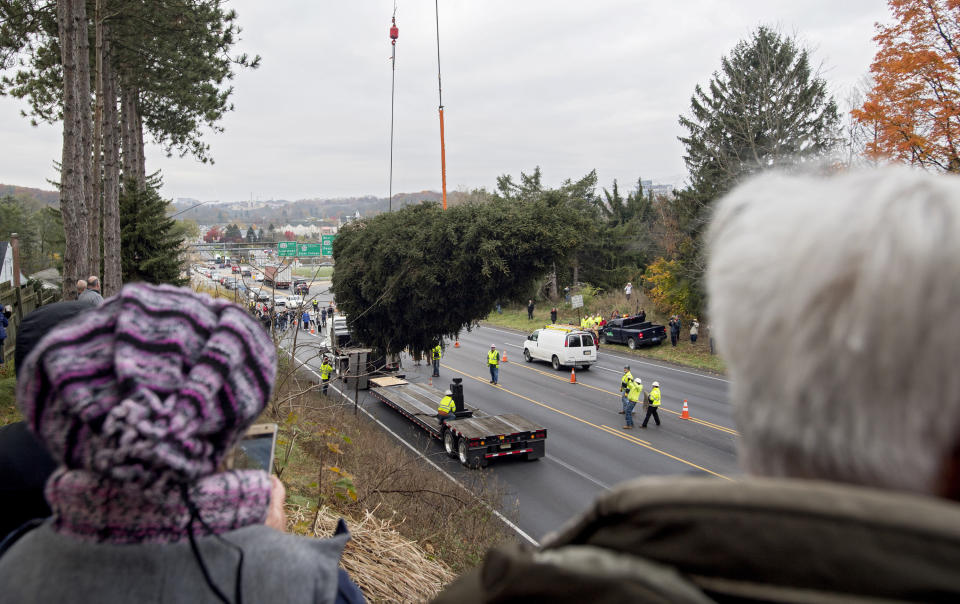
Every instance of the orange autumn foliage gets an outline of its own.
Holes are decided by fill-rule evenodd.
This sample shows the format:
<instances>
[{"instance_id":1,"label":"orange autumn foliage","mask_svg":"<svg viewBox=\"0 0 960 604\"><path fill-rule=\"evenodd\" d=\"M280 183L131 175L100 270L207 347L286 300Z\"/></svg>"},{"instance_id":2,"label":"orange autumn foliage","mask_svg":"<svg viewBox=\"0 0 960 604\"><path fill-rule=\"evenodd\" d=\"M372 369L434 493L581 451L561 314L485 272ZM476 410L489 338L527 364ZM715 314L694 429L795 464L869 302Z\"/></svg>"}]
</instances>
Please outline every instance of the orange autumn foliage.
<instances>
[{"instance_id":1,"label":"orange autumn foliage","mask_svg":"<svg viewBox=\"0 0 960 604\"><path fill-rule=\"evenodd\" d=\"M920 166L960 173L960 0L887 0L896 22L891 25L877 25L877 34L874 39L880 47L870 68L875 83L861 108L852 111L853 118L876 132L876 138L866 144L866 153L875 158L887 158Z\"/></svg>"}]
</instances>

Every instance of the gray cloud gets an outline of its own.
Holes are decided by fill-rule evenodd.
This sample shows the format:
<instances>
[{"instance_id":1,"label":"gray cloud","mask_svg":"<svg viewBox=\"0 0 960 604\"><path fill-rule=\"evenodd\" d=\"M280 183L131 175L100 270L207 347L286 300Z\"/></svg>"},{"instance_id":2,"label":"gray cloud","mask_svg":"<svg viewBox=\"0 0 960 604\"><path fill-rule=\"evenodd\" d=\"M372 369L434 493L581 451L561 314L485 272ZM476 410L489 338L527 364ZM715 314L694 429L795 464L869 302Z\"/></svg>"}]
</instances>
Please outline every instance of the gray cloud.
<instances>
[{"instance_id":1,"label":"gray cloud","mask_svg":"<svg viewBox=\"0 0 960 604\"><path fill-rule=\"evenodd\" d=\"M440 33L446 124L448 188L492 186L499 174L542 167L548 185L597 169L603 187L617 179L626 186L640 176L667 182L680 181L684 174L677 116L687 111L694 85L706 82L735 43L759 24L771 24L797 35L811 47L841 106L845 94L867 70L875 52L873 22L889 20L885 5L874 0L826 1L683 1L670 4L615 0L581 2L484 0L440 2ZM225 134L208 136L217 164L204 166L188 158L165 158L157 148L148 152L148 170L163 170L165 196L219 199L328 197L388 193L390 48L387 32L393 4L384 0L340 3L305 0L240 0L233 2L244 28L240 50L263 55L262 69L239 74L234 82L236 111L224 119ZM440 190L436 47L433 3L398 0L397 86L395 124L394 191ZM0 138L4 146L0 182L41 187L56 176L51 163L60 156L60 126L31 127L19 115L20 103L0 98Z\"/></svg>"}]
</instances>

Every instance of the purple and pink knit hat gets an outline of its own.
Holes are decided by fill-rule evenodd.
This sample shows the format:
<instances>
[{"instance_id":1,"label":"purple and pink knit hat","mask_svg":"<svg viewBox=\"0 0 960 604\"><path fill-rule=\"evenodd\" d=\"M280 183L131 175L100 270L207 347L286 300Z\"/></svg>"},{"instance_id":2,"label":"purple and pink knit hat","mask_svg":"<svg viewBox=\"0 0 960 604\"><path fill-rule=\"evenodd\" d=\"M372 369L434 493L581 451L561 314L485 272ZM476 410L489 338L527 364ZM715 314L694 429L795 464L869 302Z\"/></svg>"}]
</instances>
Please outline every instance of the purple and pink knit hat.
<instances>
[{"instance_id":1,"label":"purple and pink knit hat","mask_svg":"<svg viewBox=\"0 0 960 604\"><path fill-rule=\"evenodd\" d=\"M19 375L17 399L30 427L59 464L71 470L84 470L116 482L145 485L165 482L190 483L216 472L224 456L261 412L271 394L276 368L276 348L265 330L238 305L183 289L164 285L130 284L99 307L82 313L44 337L27 358Z\"/></svg>"}]
</instances>

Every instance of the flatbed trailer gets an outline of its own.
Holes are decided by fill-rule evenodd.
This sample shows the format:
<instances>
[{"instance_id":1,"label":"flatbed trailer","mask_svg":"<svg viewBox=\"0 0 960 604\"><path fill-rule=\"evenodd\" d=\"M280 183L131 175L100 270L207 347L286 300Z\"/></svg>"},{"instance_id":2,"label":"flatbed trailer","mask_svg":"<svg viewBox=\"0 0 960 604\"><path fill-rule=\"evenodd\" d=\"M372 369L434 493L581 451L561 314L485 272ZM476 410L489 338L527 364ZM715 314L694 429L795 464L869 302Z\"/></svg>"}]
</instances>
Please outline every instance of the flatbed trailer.
<instances>
[{"instance_id":1,"label":"flatbed trailer","mask_svg":"<svg viewBox=\"0 0 960 604\"><path fill-rule=\"evenodd\" d=\"M442 391L431 386L410 382L399 377L382 377L369 380L370 391L377 399L397 411L409 421L436 439L441 441L448 456L459 459L462 464L471 468L485 467L492 459L520 456L528 460L535 460L545 456L546 429L517 414L509 414L490 416L477 409L466 409L462 401L457 401L458 411L455 419L448 419L441 424L437 416L437 408L444 395ZM454 398L463 391L459 379L455 379Z\"/></svg>"}]
</instances>

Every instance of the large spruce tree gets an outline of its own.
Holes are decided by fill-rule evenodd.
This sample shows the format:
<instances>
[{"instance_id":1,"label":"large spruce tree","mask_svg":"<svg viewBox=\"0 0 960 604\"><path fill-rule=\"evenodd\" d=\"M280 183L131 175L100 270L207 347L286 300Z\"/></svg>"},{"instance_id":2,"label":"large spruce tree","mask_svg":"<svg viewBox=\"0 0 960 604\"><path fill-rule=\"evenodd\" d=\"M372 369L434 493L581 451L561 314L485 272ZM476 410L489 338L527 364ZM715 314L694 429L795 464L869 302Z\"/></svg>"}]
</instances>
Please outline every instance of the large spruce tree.
<instances>
[{"instance_id":1,"label":"large spruce tree","mask_svg":"<svg viewBox=\"0 0 960 604\"><path fill-rule=\"evenodd\" d=\"M176 225L176 221L167 215L169 201L162 198L159 193L160 183L159 176L147 176L146 187L140 188L128 181L123 188L120 198L120 217L123 282L141 281L182 285L187 281L181 277L183 233Z\"/></svg>"}]
</instances>

